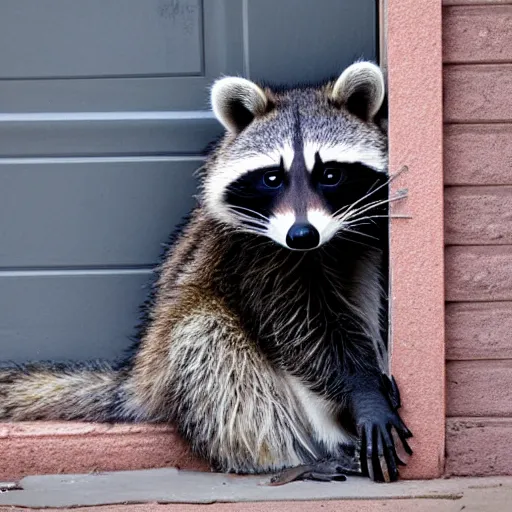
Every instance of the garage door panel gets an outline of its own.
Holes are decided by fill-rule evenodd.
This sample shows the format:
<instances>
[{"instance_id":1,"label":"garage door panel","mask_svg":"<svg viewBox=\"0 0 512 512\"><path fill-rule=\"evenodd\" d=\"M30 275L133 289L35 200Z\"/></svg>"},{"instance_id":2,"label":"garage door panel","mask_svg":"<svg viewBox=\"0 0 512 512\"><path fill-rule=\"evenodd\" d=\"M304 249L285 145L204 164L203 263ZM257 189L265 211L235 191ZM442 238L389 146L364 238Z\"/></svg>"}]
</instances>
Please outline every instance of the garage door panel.
<instances>
[{"instance_id":1,"label":"garage door panel","mask_svg":"<svg viewBox=\"0 0 512 512\"><path fill-rule=\"evenodd\" d=\"M209 112L153 113L129 112L120 114L102 113L46 115L0 115L0 157L35 157L82 156L153 155L191 154L203 152L209 143L222 133L221 126Z\"/></svg>"},{"instance_id":2,"label":"garage door panel","mask_svg":"<svg viewBox=\"0 0 512 512\"><path fill-rule=\"evenodd\" d=\"M64 79L44 80L40 79L22 80L0 80L0 112L5 113L75 112L93 112L104 111L113 112L136 111L205 110L209 108L208 88L213 79L206 79L202 77L182 77L178 78L162 77L122 79L117 78L95 79Z\"/></svg>"},{"instance_id":3,"label":"garage door panel","mask_svg":"<svg viewBox=\"0 0 512 512\"><path fill-rule=\"evenodd\" d=\"M0 272L0 320L1 360L19 361L49 359L58 360L83 360L97 358L115 359L129 346L139 314L139 306L147 295L149 282L151 278L149 271L135 271L72 273L10 273Z\"/></svg>"},{"instance_id":4,"label":"garage door panel","mask_svg":"<svg viewBox=\"0 0 512 512\"><path fill-rule=\"evenodd\" d=\"M196 185L191 172L201 164L201 155L208 144L220 136L223 130L210 111L209 87L220 75L236 75L278 84L321 81L336 75L356 58L377 59L377 1L366 0L2 0L0 12L0 281L0 359L81 358L120 356L137 317L137 306L144 296L145 269L151 268L174 226L192 205Z\"/></svg>"},{"instance_id":5,"label":"garage door panel","mask_svg":"<svg viewBox=\"0 0 512 512\"><path fill-rule=\"evenodd\" d=\"M0 69L0 111L5 113L62 112L193 110L207 110L209 90L212 81L222 74L243 75L245 68L242 4L239 0L94 0L85 2L77 0L7 0L9 11L2 5L1 28L5 25L11 27L8 34L0 30L0 61L7 64ZM57 30L48 33L32 24L22 15L24 10L47 10L47 25L58 24ZM84 33L74 33L73 27L57 20L63 16L80 21ZM87 25L77 14L85 10L89 18L100 19L100 24ZM55 51L51 52L34 38L54 40ZM117 8L123 15L119 22L113 11ZM192 17L194 28L187 27ZM19 44L12 44L15 39L20 39Z\"/></svg>"},{"instance_id":6,"label":"garage door panel","mask_svg":"<svg viewBox=\"0 0 512 512\"><path fill-rule=\"evenodd\" d=\"M37 78L166 75L178 75L203 74L203 51L202 2L198 0L122 0L3 0L0 21L0 78Z\"/></svg>"},{"instance_id":7,"label":"garage door panel","mask_svg":"<svg viewBox=\"0 0 512 512\"><path fill-rule=\"evenodd\" d=\"M149 265L155 263L169 234L193 205L197 182L193 172L203 163L200 157L177 158L101 159L60 159L25 161L0 165L0 218L5 220L0 223L0 267L23 268L120 265Z\"/></svg>"},{"instance_id":8,"label":"garage door panel","mask_svg":"<svg viewBox=\"0 0 512 512\"><path fill-rule=\"evenodd\" d=\"M251 77L274 83L299 83L323 80L336 76L347 66L358 59L364 58L375 59L377 35L376 27L377 21L376 0L345 1L335 0L318 0L308 1L286 0L248 0L245 13L247 66Z\"/></svg>"}]
</instances>

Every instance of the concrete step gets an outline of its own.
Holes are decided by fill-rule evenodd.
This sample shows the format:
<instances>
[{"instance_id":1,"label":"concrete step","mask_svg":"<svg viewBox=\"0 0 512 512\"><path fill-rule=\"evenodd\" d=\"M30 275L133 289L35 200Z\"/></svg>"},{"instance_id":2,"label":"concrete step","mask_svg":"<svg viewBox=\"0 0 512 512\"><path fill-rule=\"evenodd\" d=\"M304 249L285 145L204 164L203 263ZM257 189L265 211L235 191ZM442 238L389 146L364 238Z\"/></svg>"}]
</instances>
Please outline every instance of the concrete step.
<instances>
[{"instance_id":1,"label":"concrete step","mask_svg":"<svg viewBox=\"0 0 512 512\"><path fill-rule=\"evenodd\" d=\"M0 480L16 480L30 474L85 473L93 471L114 471L172 467L197 470L209 470L208 464L192 455L189 447L172 426L141 424L101 424L77 422L22 422L18 423L0 423Z\"/></svg>"},{"instance_id":2,"label":"concrete step","mask_svg":"<svg viewBox=\"0 0 512 512\"><path fill-rule=\"evenodd\" d=\"M6 490L0 494L0 510L13 510L5 507L12 507L78 509L75 507L96 507L91 510L120 510L132 512L151 510L188 511L202 510L202 506L209 504L208 510L221 511L259 511L278 510L296 512L309 510L327 512L331 510L356 511L374 510L455 511L509 511L512 500L512 477L449 479L422 481L402 481L391 484L376 484L364 478L351 477L345 482L295 482L279 487L268 487L268 477L258 476L238 476L213 473L187 471L169 468L152 470L66 475L29 476L19 481L19 490ZM121 505L108 509L107 505ZM166 509L162 504L170 504ZM382 508L386 502L388 508Z\"/></svg>"}]
</instances>

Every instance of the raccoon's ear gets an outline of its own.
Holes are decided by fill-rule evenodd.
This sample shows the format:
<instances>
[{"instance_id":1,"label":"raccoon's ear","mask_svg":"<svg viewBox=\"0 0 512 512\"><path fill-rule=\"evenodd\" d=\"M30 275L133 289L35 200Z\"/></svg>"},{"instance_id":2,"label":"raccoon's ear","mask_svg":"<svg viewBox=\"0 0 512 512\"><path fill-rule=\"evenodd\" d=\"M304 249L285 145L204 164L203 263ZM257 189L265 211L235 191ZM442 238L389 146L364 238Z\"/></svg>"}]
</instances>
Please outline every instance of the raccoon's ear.
<instances>
[{"instance_id":1,"label":"raccoon's ear","mask_svg":"<svg viewBox=\"0 0 512 512\"><path fill-rule=\"evenodd\" d=\"M224 77L215 82L211 90L211 103L212 109L216 117L219 121L229 131L236 134L240 132L253 121L254 118L265 113L268 105L268 100L263 90L254 83L249 80L238 77Z\"/></svg>"},{"instance_id":2,"label":"raccoon's ear","mask_svg":"<svg viewBox=\"0 0 512 512\"><path fill-rule=\"evenodd\" d=\"M371 121L377 113L382 105L385 95L385 85L383 73L377 65L369 62L358 62L346 68L335 83L331 93L331 98L337 105L345 107L352 113L366 121Z\"/></svg>"}]
</instances>

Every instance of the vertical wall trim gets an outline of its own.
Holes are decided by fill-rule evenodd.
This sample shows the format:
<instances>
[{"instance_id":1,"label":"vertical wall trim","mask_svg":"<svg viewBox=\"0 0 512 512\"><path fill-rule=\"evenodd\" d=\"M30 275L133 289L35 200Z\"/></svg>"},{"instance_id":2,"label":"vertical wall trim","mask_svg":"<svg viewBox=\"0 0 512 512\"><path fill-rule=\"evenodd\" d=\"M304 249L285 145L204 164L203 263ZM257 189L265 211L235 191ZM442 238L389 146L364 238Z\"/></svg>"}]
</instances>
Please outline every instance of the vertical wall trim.
<instances>
[{"instance_id":1,"label":"vertical wall trim","mask_svg":"<svg viewBox=\"0 0 512 512\"><path fill-rule=\"evenodd\" d=\"M242 0L242 20L243 42L243 76L248 79L250 79L250 61L249 38L249 9L248 0Z\"/></svg>"},{"instance_id":2,"label":"vertical wall trim","mask_svg":"<svg viewBox=\"0 0 512 512\"><path fill-rule=\"evenodd\" d=\"M379 45L379 64L385 75L387 76L387 9L387 0L378 0L378 15L379 25L378 29Z\"/></svg>"},{"instance_id":3,"label":"vertical wall trim","mask_svg":"<svg viewBox=\"0 0 512 512\"><path fill-rule=\"evenodd\" d=\"M390 173L396 172L405 165L409 169L393 183L392 193L404 188L408 190L408 199L393 204L392 213L410 215L411 219L393 219L390 224L391 298L391 315L392 342L391 367L402 392L404 418L415 435L412 443L415 453L402 475L406 478L436 478L444 472L445 428L444 278L443 195L442 144L443 140L442 109L442 21L441 0L385 0L387 33L387 68L389 95Z\"/></svg>"}]
</instances>

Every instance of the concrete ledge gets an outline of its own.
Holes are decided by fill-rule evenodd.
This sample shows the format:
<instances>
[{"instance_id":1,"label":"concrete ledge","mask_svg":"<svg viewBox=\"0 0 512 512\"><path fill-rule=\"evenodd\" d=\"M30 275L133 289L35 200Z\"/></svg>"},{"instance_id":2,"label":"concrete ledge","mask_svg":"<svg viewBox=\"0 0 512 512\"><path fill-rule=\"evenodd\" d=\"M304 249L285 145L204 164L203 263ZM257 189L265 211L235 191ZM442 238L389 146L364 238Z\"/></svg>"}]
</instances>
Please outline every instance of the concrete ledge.
<instances>
[{"instance_id":1,"label":"concrete ledge","mask_svg":"<svg viewBox=\"0 0 512 512\"><path fill-rule=\"evenodd\" d=\"M163 425L131 424L105 424L62 422L27 422L23 423L0 423L0 480L15 480L30 474L87 473L95 471L115 471L170 467L176 467L193 470L210 470L206 463L192 455L187 444L172 427Z\"/></svg>"},{"instance_id":2,"label":"concrete ledge","mask_svg":"<svg viewBox=\"0 0 512 512\"><path fill-rule=\"evenodd\" d=\"M91 506L120 504L124 507L129 504L148 503L216 504L213 510L221 503L256 502L267 502L256 510L281 510L280 504L269 508L268 502L294 501L331 500L401 500L408 499L428 501L431 508L426 510L459 510L467 508L461 501L466 495L472 503L487 492L487 499L484 503L490 504L490 494L494 491L499 491L502 503L507 507L475 508L480 512L487 510L494 512L509 510L512 497L512 478L462 479L418 481L401 481L391 484L377 484L365 478L351 477L345 482L296 482L276 487L268 487L269 476L238 476L213 473L182 471L169 468L152 470L80 475L51 475L26 477L19 482L20 490L11 490L0 494L0 506L29 507L35 508ZM436 502L457 502L458 507L449 509L432 506ZM297 503L295 510L310 510ZM389 504L391 510L397 510L394 502ZM346 510L342 506L337 510Z\"/></svg>"}]
</instances>

